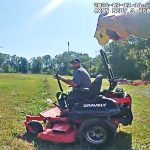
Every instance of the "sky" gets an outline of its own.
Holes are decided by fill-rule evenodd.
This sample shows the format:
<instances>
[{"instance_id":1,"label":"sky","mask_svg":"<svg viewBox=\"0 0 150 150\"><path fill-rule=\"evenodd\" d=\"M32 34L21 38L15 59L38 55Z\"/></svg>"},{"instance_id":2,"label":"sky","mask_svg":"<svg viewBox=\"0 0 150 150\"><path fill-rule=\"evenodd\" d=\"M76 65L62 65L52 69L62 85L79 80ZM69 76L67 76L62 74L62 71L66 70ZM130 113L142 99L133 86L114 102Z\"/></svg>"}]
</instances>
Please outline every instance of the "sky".
<instances>
[{"instance_id":1,"label":"sky","mask_svg":"<svg viewBox=\"0 0 150 150\"><path fill-rule=\"evenodd\" d=\"M96 28L97 20L99 14L94 13L94 2L100 2L99 0L0 0L0 52L5 53L12 55L22 56L29 59L32 57L42 56L48 54L53 57L58 54L62 53L67 50L67 42L70 41L70 50L72 51L86 53L93 57L97 55L97 51L101 48L97 41L94 37L94 33ZM117 2L123 3L124 2L131 2L127 0L118 0ZM114 0L109 0L110 5ZM139 0L133 0L132 2L138 1ZM102 2L106 1L101 1Z\"/></svg>"}]
</instances>

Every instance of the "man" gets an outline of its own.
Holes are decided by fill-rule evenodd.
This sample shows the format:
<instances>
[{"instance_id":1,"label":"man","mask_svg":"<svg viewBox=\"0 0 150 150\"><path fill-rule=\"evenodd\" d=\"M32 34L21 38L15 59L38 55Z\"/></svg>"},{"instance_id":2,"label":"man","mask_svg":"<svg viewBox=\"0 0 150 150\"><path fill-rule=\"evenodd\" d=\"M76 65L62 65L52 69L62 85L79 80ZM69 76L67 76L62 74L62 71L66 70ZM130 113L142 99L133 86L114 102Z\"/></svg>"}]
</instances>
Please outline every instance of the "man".
<instances>
[{"instance_id":1,"label":"man","mask_svg":"<svg viewBox=\"0 0 150 150\"><path fill-rule=\"evenodd\" d=\"M68 106L69 104L69 108L73 108L71 107L76 103L81 101L86 98L86 95L81 92L82 89L86 88L90 88L91 82L90 76L88 72L83 68L79 59L74 59L74 60L70 62L72 69L74 70L73 79L67 79L59 75L58 76L59 79L73 88L73 90L68 94L67 99L67 101L66 99Z\"/></svg>"}]
</instances>

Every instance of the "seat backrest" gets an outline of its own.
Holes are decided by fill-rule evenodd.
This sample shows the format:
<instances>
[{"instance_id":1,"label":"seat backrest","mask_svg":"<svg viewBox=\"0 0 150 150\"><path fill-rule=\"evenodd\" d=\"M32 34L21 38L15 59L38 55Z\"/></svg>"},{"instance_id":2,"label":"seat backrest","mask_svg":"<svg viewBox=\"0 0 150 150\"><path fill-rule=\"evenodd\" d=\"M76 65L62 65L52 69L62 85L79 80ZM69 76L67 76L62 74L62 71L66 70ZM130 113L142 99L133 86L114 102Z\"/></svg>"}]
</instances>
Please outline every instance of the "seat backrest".
<instances>
[{"instance_id":1,"label":"seat backrest","mask_svg":"<svg viewBox=\"0 0 150 150\"><path fill-rule=\"evenodd\" d=\"M101 89L103 76L102 75L98 75L94 81L92 83L89 90L90 90L90 94L91 98L93 96L95 96L99 94Z\"/></svg>"}]
</instances>

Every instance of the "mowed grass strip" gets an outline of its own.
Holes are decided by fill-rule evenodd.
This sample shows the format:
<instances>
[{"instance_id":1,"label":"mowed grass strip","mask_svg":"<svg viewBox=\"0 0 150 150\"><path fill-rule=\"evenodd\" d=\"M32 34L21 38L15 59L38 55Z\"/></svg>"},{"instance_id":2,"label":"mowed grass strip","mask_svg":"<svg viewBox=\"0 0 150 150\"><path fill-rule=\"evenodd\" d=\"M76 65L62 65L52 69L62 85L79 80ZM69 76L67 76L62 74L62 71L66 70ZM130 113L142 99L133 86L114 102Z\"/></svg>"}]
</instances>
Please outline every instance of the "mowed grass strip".
<instances>
[{"instance_id":1,"label":"mowed grass strip","mask_svg":"<svg viewBox=\"0 0 150 150\"><path fill-rule=\"evenodd\" d=\"M51 77L53 76L43 75L35 75L13 74L0 74L0 135L0 150L31 150L35 149L40 150L51 150L55 149L62 150L62 149L73 150L79 149L79 143L69 144L56 144L49 142L41 141L34 137L27 141L27 139L22 139L23 133L24 135L25 129L24 124L25 114L37 114L42 111L52 106L48 105L47 98L52 98L55 102L55 94L59 89L57 83L58 82ZM139 150L150 150L150 86L136 86L138 87L125 85L122 87L133 96L133 103L132 108L133 106L134 120L133 125L125 127L121 126L118 133L113 145L101 149L110 150L126 150L130 149ZM103 88L105 89L109 82L104 81ZM68 90L69 89L67 85L63 84L64 88ZM93 148L88 147L89 150Z\"/></svg>"}]
</instances>

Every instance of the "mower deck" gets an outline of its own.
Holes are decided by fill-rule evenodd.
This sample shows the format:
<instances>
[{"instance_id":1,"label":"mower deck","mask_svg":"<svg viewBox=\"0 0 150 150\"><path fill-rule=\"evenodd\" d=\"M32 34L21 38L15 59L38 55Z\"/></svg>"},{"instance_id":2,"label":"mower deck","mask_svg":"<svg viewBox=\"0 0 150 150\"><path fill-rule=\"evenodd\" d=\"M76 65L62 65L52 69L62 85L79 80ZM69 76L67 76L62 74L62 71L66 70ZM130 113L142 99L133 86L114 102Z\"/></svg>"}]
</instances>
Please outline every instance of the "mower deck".
<instances>
[{"instance_id":1,"label":"mower deck","mask_svg":"<svg viewBox=\"0 0 150 150\"><path fill-rule=\"evenodd\" d=\"M76 139L78 131L71 125L67 123L58 123L60 124L55 124L53 128L47 128L42 132L37 135L37 137L43 140L49 140L53 142L69 143L74 142Z\"/></svg>"},{"instance_id":2,"label":"mower deck","mask_svg":"<svg viewBox=\"0 0 150 150\"><path fill-rule=\"evenodd\" d=\"M60 109L57 107L53 107L55 108L51 108L47 110L40 113L41 116L45 118L50 118L48 117L52 118L55 117L60 116Z\"/></svg>"},{"instance_id":3,"label":"mower deck","mask_svg":"<svg viewBox=\"0 0 150 150\"><path fill-rule=\"evenodd\" d=\"M57 107L53 107L55 108L51 108L45 111L40 113L40 114L36 116L32 116L28 115L26 116L26 120L25 124L27 128L31 131L35 130L31 128L28 124L29 122L34 120L39 121L43 121L41 120L47 119L52 122L55 122L54 126L50 127L51 125L45 128L44 129L43 131L37 134L37 137L43 140L48 140L53 142L66 143L71 143L75 141L78 133L78 130L71 124L68 121L64 116L64 118L60 117L60 109ZM59 123L56 123L57 122Z\"/></svg>"}]
</instances>

